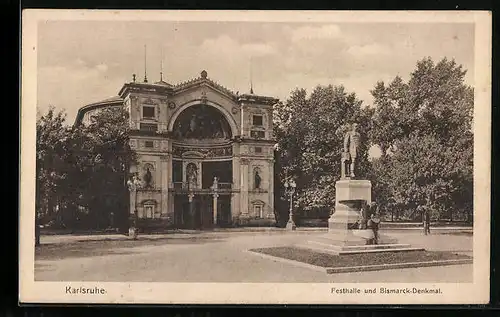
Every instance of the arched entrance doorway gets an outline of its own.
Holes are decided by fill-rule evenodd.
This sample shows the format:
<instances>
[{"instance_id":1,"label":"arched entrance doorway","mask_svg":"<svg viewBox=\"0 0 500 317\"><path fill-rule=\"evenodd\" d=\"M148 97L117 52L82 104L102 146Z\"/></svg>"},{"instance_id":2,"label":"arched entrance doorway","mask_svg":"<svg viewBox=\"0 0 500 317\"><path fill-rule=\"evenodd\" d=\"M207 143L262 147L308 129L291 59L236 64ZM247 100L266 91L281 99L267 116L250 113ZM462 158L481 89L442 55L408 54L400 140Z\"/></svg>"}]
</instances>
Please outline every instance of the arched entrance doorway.
<instances>
[{"instance_id":1,"label":"arched entrance doorway","mask_svg":"<svg viewBox=\"0 0 500 317\"><path fill-rule=\"evenodd\" d=\"M207 229L216 226L227 226L231 224L231 200L233 176L232 162L233 158L233 132L230 124L222 112L212 106L204 104L196 104L186 108L178 115L173 124L172 133L172 168L174 187L174 222L177 227L196 229Z\"/></svg>"}]
</instances>

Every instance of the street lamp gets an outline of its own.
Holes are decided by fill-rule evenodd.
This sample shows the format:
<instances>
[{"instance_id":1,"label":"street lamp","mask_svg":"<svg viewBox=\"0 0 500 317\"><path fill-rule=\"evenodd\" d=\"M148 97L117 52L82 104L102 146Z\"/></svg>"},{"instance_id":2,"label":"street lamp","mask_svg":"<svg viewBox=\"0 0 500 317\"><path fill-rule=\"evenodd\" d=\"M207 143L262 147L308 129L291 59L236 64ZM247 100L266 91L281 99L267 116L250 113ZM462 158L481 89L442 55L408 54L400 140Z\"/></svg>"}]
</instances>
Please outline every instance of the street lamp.
<instances>
[{"instance_id":1,"label":"street lamp","mask_svg":"<svg viewBox=\"0 0 500 317\"><path fill-rule=\"evenodd\" d=\"M139 188L141 188L142 184L138 177L135 174L132 179L127 181L127 185L130 192L130 193L135 192L134 207L134 218L129 229L129 236L130 236L135 240L137 239L138 235L137 223L138 221L137 200L137 193Z\"/></svg>"},{"instance_id":2,"label":"street lamp","mask_svg":"<svg viewBox=\"0 0 500 317\"><path fill-rule=\"evenodd\" d=\"M289 215L289 219L286 226L286 229L291 230L295 230L296 226L293 220L293 202L292 204L293 199L293 195L295 191L296 187L296 184L293 179L291 181L287 180L286 180L284 185L286 194L289 195L290 199Z\"/></svg>"}]
</instances>

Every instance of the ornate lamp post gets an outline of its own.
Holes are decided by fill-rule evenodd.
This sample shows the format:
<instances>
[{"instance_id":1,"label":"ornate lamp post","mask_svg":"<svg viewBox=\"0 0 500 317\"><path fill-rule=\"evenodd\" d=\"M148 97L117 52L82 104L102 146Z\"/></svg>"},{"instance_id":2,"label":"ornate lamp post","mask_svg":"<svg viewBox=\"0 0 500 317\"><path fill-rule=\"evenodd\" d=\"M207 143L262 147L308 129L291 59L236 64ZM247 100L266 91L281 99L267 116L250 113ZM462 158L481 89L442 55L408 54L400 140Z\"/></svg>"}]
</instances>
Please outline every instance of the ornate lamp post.
<instances>
[{"instance_id":1,"label":"ornate lamp post","mask_svg":"<svg viewBox=\"0 0 500 317\"><path fill-rule=\"evenodd\" d=\"M137 193L139 188L141 188L142 184L138 177L135 174L132 179L127 181L127 185L130 192L130 193L134 192L135 193L134 204L134 216L133 220L129 229L129 236L130 236L135 240L137 239L138 235L137 223L138 221L137 199Z\"/></svg>"},{"instance_id":2,"label":"ornate lamp post","mask_svg":"<svg viewBox=\"0 0 500 317\"><path fill-rule=\"evenodd\" d=\"M289 181L287 180L284 185L286 194L289 195L290 199L289 215L289 219L287 223L286 228L288 230L295 230L296 226L293 220L293 195L295 192L296 186L296 182L295 184L294 180Z\"/></svg>"}]
</instances>

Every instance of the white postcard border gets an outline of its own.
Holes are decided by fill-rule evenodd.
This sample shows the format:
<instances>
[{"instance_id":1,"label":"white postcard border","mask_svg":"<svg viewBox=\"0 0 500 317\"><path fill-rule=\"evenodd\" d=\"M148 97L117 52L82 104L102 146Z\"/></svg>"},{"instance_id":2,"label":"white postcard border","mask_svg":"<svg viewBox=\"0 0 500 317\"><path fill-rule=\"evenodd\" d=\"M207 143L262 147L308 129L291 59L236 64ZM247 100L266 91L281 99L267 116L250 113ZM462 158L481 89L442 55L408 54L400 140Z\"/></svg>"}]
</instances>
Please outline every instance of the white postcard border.
<instances>
[{"instance_id":1,"label":"white postcard border","mask_svg":"<svg viewBox=\"0 0 500 317\"><path fill-rule=\"evenodd\" d=\"M341 11L336 12L314 11L246 11L167 11L65 10L24 10L22 18L22 79L20 187L20 217L19 300L24 303L120 303L207 304L486 304L489 300L490 244L490 187L491 114L491 12L469 11L412 12L400 11L382 12L360 11L355 12ZM43 20L140 20L157 21L162 20L223 21L324 22L338 23L343 22L363 23L370 22L412 22L475 23L475 68L474 147L474 224L473 247L474 260L473 269L474 283L440 284L351 283L347 284L317 283L131 283L75 282L34 282L34 275L35 134L37 83L37 24ZM399 287L440 288L443 294L423 295L390 294L337 295L331 293L331 287L361 288ZM65 289L68 285L104 288L106 295L67 295Z\"/></svg>"}]
</instances>

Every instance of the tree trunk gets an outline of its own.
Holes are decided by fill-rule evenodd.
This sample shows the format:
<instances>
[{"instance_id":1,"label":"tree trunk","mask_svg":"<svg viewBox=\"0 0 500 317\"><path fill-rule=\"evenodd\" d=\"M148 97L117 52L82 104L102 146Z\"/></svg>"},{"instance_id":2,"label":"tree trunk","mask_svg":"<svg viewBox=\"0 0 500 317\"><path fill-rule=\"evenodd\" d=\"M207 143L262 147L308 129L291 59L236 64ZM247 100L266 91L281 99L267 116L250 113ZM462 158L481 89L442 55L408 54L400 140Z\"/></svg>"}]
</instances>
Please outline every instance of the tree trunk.
<instances>
[{"instance_id":1,"label":"tree trunk","mask_svg":"<svg viewBox=\"0 0 500 317\"><path fill-rule=\"evenodd\" d=\"M35 247L40 246L40 229L39 222L36 218L35 223Z\"/></svg>"}]
</instances>

